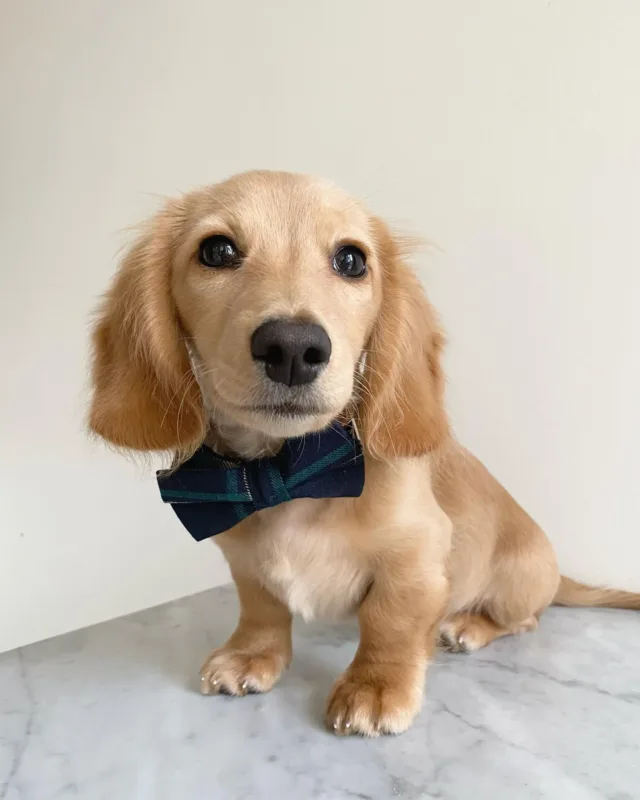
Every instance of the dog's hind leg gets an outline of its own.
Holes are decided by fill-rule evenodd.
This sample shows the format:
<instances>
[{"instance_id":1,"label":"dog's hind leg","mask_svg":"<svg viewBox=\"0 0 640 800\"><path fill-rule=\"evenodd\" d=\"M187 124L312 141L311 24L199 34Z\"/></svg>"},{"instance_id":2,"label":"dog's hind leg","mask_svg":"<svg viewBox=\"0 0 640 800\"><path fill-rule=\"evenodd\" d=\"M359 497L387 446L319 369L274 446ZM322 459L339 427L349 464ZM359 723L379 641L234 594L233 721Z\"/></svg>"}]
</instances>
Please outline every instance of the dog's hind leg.
<instances>
[{"instance_id":1,"label":"dog's hind leg","mask_svg":"<svg viewBox=\"0 0 640 800\"><path fill-rule=\"evenodd\" d=\"M537 627L539 615L552 603L557 592L560 578L552 546L542 531L531 521L531 528L505 535L492 560L490 580L480 595L466 608L453 610L440 627L440 644L455 652L470 652L478 649L501 637L533 630Z\"/></svg>"}]
</instances>

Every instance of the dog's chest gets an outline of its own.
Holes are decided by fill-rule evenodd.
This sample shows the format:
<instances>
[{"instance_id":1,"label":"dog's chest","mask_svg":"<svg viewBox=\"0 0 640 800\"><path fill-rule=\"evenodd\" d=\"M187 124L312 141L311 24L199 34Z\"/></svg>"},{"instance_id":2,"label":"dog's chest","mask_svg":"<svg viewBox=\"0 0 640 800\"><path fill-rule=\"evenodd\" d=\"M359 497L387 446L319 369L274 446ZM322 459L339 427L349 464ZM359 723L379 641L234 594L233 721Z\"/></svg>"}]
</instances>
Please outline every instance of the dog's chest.
<instances>
[{"instance_id":1,"label":"dog's chest","mask_svg":"<svg viewBox=\"0 0 640 800\"><path fill-rule=\"evenodd\" d=\"M235 531L221 537L219 542L232 565L236 562L240 569L252 572L269 591L287 605L292 612L300 614L307 620L316 617L340 617L352 613L362 599L370 578L366 564L360 552L352 543L352 524L348 514L340 514L342 500L296 500L258 514L247 529Z\"/></svg>"}]
</instances>

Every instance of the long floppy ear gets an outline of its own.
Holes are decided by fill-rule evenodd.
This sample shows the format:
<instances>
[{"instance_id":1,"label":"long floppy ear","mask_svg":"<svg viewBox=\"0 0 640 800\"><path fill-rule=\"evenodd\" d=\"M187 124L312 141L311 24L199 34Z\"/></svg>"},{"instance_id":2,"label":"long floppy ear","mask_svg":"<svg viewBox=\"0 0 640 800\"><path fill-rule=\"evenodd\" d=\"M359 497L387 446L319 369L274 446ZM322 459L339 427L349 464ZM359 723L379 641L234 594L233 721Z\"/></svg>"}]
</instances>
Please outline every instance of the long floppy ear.
<instances>
[{"instance_id":1,"label":"long floppy ear","mask_svg":"<svg viewBox=\"0 0 640 800\"><path fill-rule=\"evenodd\" d=\"M444 339L434 312L417 277L402 259L401 242L393 237L384 223L376 219L374 223L378 257L382 271L382 294L380 311L367 346L364 373L364 389L357 413L358 427L365 449L375 457L382 459L421 456L438 448L449 435L448 421L444 406L445 381L440 362Z\"/></svg>"},{"instance_id":2,"label":"long floppy ear","mask_svg":"<svg viewBox=\"0 0 640 800\"><path fill-rule=\"evenodd\" d=\"M177 236L183 214L179 201L169 204L153 218L124 259L99 311L93 334L93 357L92 372L93 394L89 417L90 429L115 445L141 451L168 450L189 451L204 439L205 421L202 396L193 372L173 301L171 289L171 265Z\"/></svg>"}]
</instances>

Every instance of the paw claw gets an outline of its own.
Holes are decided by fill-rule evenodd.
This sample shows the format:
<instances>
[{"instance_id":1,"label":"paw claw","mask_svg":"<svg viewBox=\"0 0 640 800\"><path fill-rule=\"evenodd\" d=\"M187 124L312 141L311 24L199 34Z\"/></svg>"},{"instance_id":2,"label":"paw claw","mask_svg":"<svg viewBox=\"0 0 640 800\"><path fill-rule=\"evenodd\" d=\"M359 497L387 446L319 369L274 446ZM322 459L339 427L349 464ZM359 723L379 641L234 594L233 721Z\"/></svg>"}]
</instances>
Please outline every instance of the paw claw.
<instances>
[{"instance_id":1,"label":"paw claw","mask_svg":"<svg viewBox=\"0 0 640 800\"><path fill-rule=\"evenodd\" d=\"M438 640L438 645L444 648L448 649L454 647L456 643L455 637L450 631L446 630L441 630Z\"/></svg>"}]
</instances>

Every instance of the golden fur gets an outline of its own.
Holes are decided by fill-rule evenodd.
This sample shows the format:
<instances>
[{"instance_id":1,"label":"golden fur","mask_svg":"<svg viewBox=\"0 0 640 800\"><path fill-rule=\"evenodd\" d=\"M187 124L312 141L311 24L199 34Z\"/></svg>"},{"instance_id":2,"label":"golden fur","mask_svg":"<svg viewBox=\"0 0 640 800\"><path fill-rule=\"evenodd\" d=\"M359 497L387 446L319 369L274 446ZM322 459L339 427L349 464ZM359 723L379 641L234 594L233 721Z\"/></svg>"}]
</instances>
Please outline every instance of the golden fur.
<instances>
[{"instance_id":1,"label":"golden fur","mask_svg":"<svg viewBox=\"0 0 640 800\"><path fill-rule=\"evenodd\" d=\"M202 692L239 694L270 689L291 660L291 616L358 614L362 639L353 662L333 687L326 711L327 724L339 734L397 733L406 729L421 706L425 671L440 632L442 643L454 650L473 650L500 636L534 628L542 611L551 603L640 607L640 595L588 588L559 576L552 547L543 533L484 467L451 437L444 405L444 381L440 364L443 336L418 280L404 261L402 243L359 203L327 183L305 176L255 171L171 201L147 224L119 271L101 309L94 334L93 399L89 421L93 431L118 446L141 451L169 450L179 462L205 440L218 449L250 457L278 451L283 438L322 429L334 418L353 418L365 450L366 486L358 499L297 500L257 513L215 539L229 562L241 601L241 618L233 637L209 657L201 672ZM272 391L249 351L250 334L264 321L278 316L312 320L324 326L333 343L330 363L309 389L316 407L312 413L287 416L255 407ZM197 263L199 241L214 234L231 236L245 256L239 269L208 270ZM331 256L338 244L356 244L367 256L368 273L362 280L348 281L331 270Z\"/></svg>"}]
</instances>

